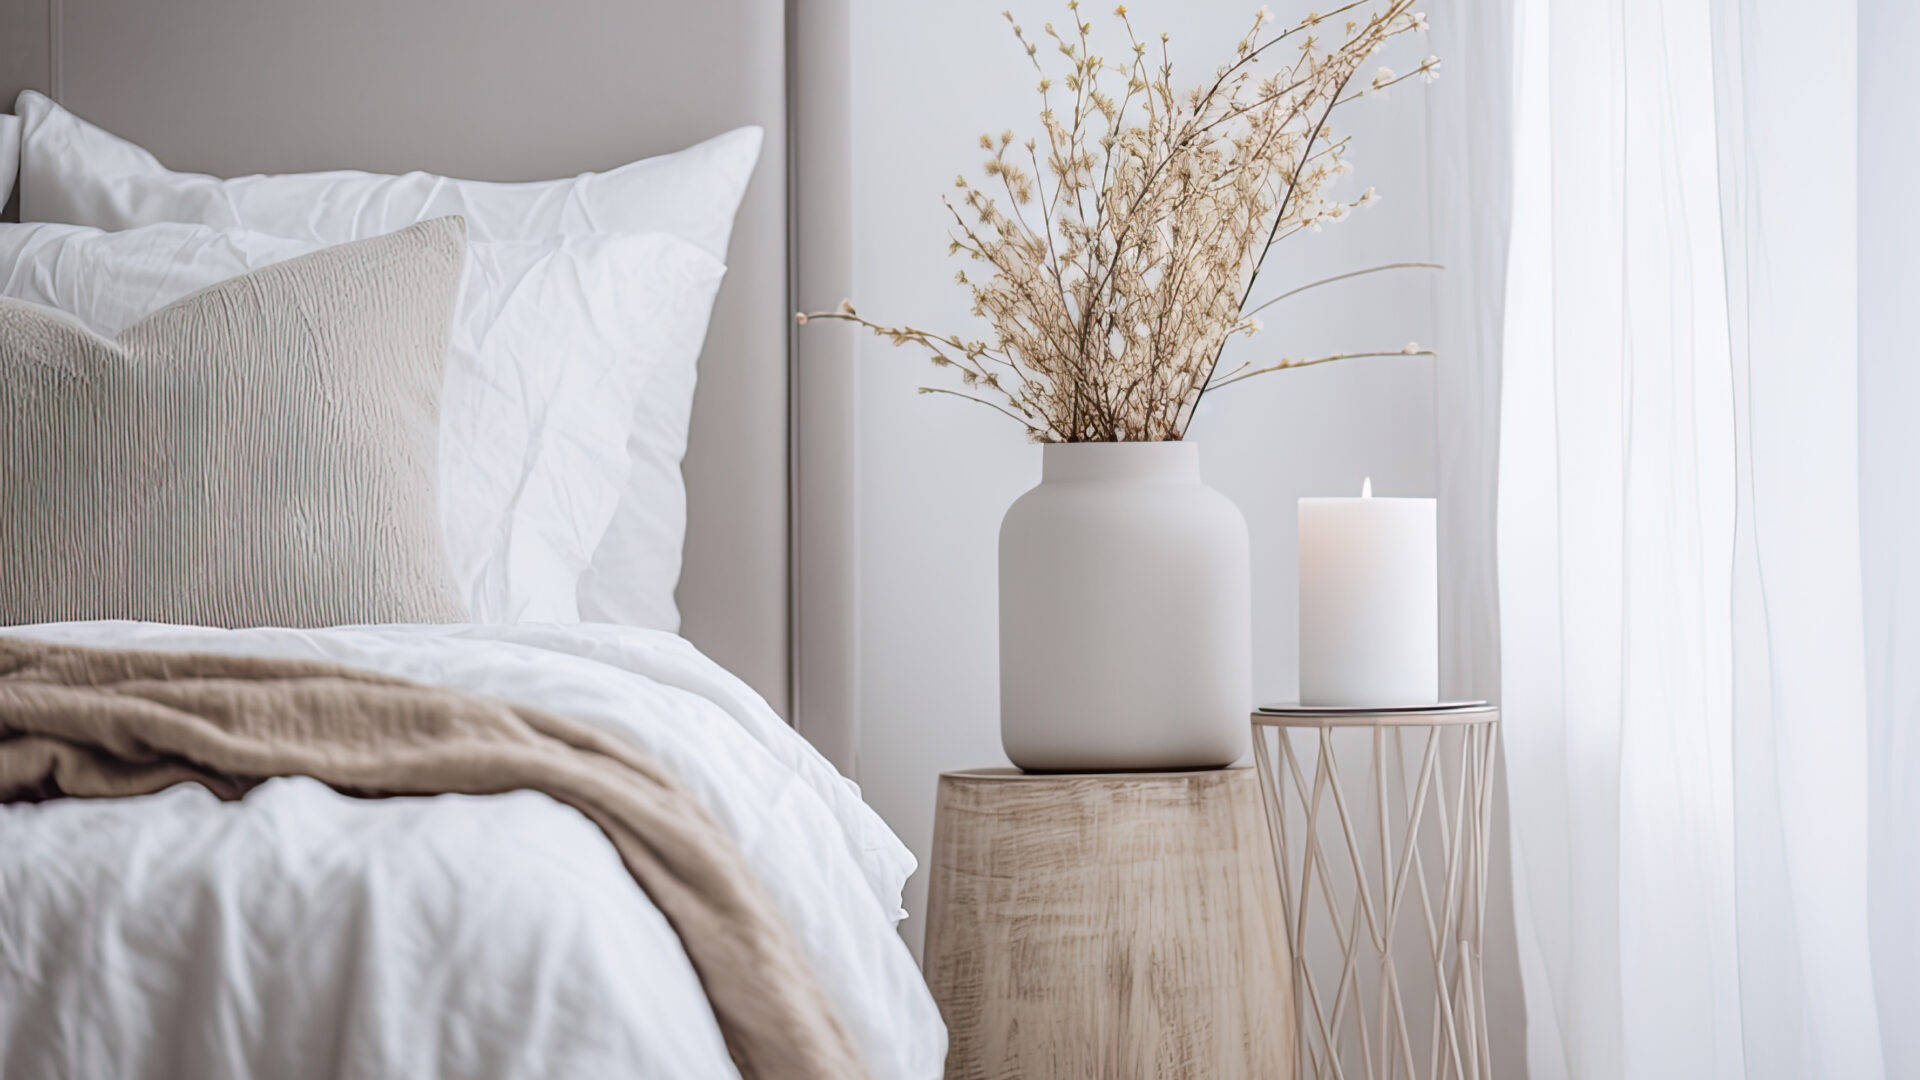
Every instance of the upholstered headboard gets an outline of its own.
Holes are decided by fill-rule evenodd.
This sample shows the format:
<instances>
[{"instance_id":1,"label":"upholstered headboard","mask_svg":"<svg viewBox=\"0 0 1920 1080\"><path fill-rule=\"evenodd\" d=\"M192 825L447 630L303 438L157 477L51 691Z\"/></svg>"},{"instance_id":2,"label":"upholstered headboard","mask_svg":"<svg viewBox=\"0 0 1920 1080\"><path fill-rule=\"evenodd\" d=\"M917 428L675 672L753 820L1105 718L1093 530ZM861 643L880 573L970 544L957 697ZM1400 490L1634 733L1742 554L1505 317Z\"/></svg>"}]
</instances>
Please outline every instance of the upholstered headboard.
<instances>
[{"instance_id":1,"label":"upholstered headboard","mask_svg":"<svg viewBox=\"0 0 1920 1080\"><path fill-rule=\"evenodd\" d=\"M767 131L762 160L741 211L701 367L688 459L689 529L680 597L686 635L792 716L796 699L792 439L788 123L788 9L779 0L0 0L0 102L27 86L40 89L85 117L152 149L169 167L228 175L344 168L390 171L417 169L481 179L516 180L565 176L680 148L732 127L755 122ZM830 707L802 726L845 768L850 765L850 718ZM813 662L827 671L851 661L835 646Z\"/></svg>"}]
</instances>

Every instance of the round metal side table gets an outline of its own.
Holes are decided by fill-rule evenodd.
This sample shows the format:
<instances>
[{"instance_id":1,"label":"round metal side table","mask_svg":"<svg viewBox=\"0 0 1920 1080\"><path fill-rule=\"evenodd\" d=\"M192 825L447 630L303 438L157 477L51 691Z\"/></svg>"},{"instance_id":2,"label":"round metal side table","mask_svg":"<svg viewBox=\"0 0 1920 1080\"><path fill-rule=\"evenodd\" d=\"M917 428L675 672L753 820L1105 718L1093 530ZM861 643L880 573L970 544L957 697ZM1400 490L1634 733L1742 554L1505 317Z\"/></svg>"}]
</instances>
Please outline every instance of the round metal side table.
<instances>
[{"instance_id":1,"label":"round metal side table","mask_svg":"<svg viewBox=\"0 0 1920 1080\"><path fill-rule=\"evenodd\" d=\"M1491 1080L1482 960L1498 709L1481 702L1413 708L1372 710L1274 706L1253 714L1253 742L1292 960L1299 1076L1327 1080Z\"/></svg>"}]
</instances>

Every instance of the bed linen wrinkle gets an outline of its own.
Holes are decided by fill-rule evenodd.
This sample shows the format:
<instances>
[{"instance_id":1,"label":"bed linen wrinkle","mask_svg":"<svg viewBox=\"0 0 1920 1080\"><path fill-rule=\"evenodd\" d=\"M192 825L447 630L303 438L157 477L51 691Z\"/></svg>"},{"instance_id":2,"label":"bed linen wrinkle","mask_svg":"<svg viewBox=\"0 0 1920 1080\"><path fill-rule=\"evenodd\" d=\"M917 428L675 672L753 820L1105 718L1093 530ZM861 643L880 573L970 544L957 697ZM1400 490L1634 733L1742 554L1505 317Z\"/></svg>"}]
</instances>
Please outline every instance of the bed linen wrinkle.
<instances>
[{"instance_id":1,"label":"bed linen wrinkle","mask_svg":"<svg viewBox=\"0 0 1920 1080\"><path fill-rule=\"evenodd\" d=\"M352 801L308 780L277 780L231 806L192 786L137 800L0 808L0 898L27 897L26 909L0 914L0 956L31 952L0 965L0 978L41 978L63 1004L11 1015L0 986L0 1045L50 1011L83 1032L140 1018L178 980L182 885L206 874L286 883L243 919L248 940L280 941L282 951L247 954L273 971L250 970L198 1014L239 1007L232 994L253 994L267 1015L331 1015L354 1039L335 1067L326 1054L272 1058L271 1076L736 1076L680 944L657 910L633 889L606 841L579 813L539 795ZM874 1077L940 1076L945 1034L916 968L891 926L911 858L846 783L739 681L673 635L615 627L386 627L228 632L133 624L66 625L4 631L86 645L325 660L552 709L634 738L680 777L736 840L797 936ZM57 1037L29 1043L0 1049L9 1078L53 1059L102 1065L65 1074L150 1077ZM121 940L132 935L152 951L79 966L39 942ZM48 848L52 840L81 854L71 873L28 878L67 853ZM524 940L513 955L469 948L472 940ZM154 994L133 989L130 972L145 972ZM339 924L352 911L363 925L349 937ZM355 957L356 981L346 981L343 953ZM168 1032L150 1024L148 1038L163 1045Z\"/></svg>"},{"instance_id":2,"label":"bed linen wrinkle","mask_svg":"<svg viewBox=\"0 0 1920 1080\"><path fill-rule=\"evenodd\" d=\"M856 1080L868 1073L790 927L733 841L653 755L619 734L554 713L331 664L144 650L86 648L17 639L0 641L0 800L66 795L93 799L145 795L189 779L233 800L267 778L308 775L344 792L362 795L494 794L525 787L575 806L611 840L634 879L680 933L735 1060L749 1080ZM230 950L204 941L190 980ZM226 889L201 912L234 907ZM216 1043L230 1034L225 1024L198 1033Z\"/></svg>"}]
</instances>

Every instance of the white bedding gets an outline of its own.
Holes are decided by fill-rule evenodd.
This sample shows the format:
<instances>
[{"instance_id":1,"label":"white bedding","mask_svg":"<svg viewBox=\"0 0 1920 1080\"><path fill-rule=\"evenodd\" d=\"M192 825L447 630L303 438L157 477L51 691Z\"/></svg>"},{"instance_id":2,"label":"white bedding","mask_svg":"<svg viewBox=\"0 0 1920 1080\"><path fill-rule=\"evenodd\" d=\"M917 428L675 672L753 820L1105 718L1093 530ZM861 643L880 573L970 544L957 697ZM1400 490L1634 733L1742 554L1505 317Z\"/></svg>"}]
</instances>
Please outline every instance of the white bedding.
<instances>
[{"instance_id":1,"label":"white bedding","mask_svg":"<svg viewBox=\"0 0 1920 1080\"><path fill-rule=\"evenodd\" d=\"M705 1077L737 1076L679 939L629 877L601 832L573 809L531 792L485 798L353 800L305 779L269 781L239 803L221 803L197 785L132 800L64 800L0 807L0 1075L12 1078ZM544 708L625 732L676 772L731 834L790 922L876 1080L940 1076L946 1043L938 1012L894 926L912 858L846 782L747 687L673 634L609 626L441 626L229 631L122 622L3 628L0 632L81 645L323 659Z\"/></svg>"}]
</instances>

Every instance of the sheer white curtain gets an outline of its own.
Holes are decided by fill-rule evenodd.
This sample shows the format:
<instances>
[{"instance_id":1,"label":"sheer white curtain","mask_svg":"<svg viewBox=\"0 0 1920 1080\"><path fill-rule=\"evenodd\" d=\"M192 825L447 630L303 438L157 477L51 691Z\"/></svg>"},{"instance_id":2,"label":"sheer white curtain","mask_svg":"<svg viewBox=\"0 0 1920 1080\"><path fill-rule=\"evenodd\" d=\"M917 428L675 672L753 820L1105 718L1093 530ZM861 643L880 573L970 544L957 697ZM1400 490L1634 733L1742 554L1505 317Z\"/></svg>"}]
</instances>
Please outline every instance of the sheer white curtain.
<instances>
[{"instance_id":1,"label":"sheer white curtain","mask_svg":"<svg viewBox=\"0 0 1920 1080\"><path fill-rule=\"evenodd\" d=\"M1915 193L1920 186L1920 93L1908 68L1920 36L1915 4L1784 0L1519 0L1484 7L1513 26L1511 84L1478 103L1509 120L1512 188L1508 204L1474 208L1510 221L1498 398L1497 582L1515 921L1532 1077L1920 1077L1920 628L1920 379L1904 322L1920 309ZM1441 153L1486 151L1484 138Z\"/></svg>"},{"instance_id":2,"label":"sheer white curtain","mask_svg":"<svg viewBox=\"0 0 1920 1080\"><path fill-rule=\"evenodd\" d=\"M1859 216L1861 221L1859 366L1863 584L1866 618L1870 927L1887 1077L1920 1077L1920 349L1916 349L1914 321L1920 310L1920 100L1912 62L1920 43L1920 2L1885 0L1860 4Z\"/></svg>"}]
</instances>

